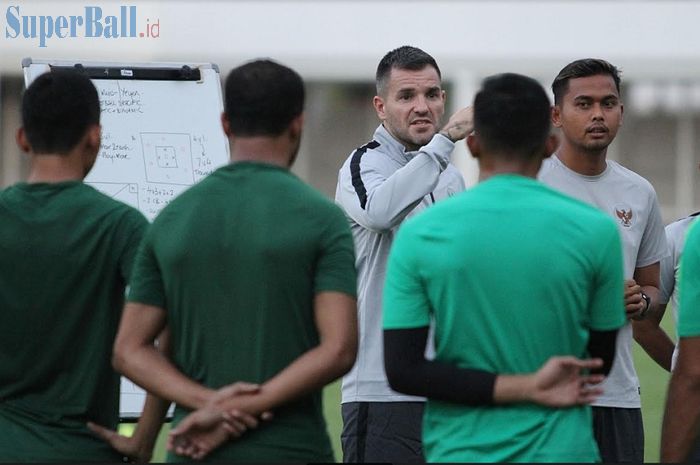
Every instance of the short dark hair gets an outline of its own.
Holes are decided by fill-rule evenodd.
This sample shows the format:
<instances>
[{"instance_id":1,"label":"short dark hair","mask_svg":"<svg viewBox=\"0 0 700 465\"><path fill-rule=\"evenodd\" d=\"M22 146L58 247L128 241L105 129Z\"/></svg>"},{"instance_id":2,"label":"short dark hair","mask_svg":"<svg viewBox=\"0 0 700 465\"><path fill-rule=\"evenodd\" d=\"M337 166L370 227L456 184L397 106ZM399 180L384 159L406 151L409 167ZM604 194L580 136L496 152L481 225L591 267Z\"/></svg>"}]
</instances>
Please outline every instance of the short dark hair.
<instances>
[{"instance_id":1,"label":"short dark hair","mask_svg":"<svg viewBox=\"0 0 700 465\"><path fill-rule=\"evenodd\" d=\"M519 74L507 73L489 77L484 80L481 87L474 100L474 128L484 148L503 156L524 158L529 159L536 155L545 144L550 131L550 102L542 85L533 79Z\"/></svg>"},{"instance_id":2,"label":"short dark hair","mask_svg":"<svg viewBox=\"0 0 700 465\"><path fill-rule=\"evenodd\" d=\"M618 93L620 92L621 72L617 67L602 59L587 58L574 61L566 65L558 74L555 78L552 84L552 89L554 96L555 104L560 104L563 97L568 90L569 79L601 75L610 75L614 81Z\"/></svg>"},{"instance_id":3,"label":"short dark hair","mask_svg":"<svg viewBox=\"0 0 700 465\"><path fill-rule=\"evenodd\" d=\"M376 87L377 95L383 94L386 88L386 84L392 69L417 71L421 70L427 66L432 66L437 71L438 77L441 77L441 72L435 60L432 56L420 49L412 46L405 45L390 51L382 58L378 65L376 73Z\"/></svg>"},{"instance_id":4,"label":"short dark hair","mask_svg":"<svg viewBox=\"0 0 700 465\"><path fill-rule=\"evenodd\" d=\"M261 136L275 136L280 134L288 127L292 120L303 112L305 93L303 81L299 74L287 67L268 59L262 59L249 62L232 70L227 77L225 87L225 113L233 133L244 137Z\"/></svg>"},{"instance_id":5,"label":"short dark hair","mask_svg":"<svg viewBox=\"0 0 700 465\"><path fill-rule=\"evenodd\" d=\"M77 145L90 126L100 124L100 105L97 90L89 78L85 75L73 70L53 70L37 77L24 92L21 109L22 125L33 152L37 154L66 154Z\"/></svg>"}]
</instances>

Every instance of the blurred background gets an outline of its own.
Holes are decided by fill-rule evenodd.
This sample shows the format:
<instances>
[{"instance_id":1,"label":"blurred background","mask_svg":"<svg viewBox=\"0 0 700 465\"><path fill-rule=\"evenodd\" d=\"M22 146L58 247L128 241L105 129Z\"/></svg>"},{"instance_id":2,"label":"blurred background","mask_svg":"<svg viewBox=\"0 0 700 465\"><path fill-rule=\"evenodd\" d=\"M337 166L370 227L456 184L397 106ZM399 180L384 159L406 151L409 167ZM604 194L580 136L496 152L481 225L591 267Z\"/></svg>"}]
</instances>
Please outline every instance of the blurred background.
<instances>
[{"instance_id":1,"label":"blurred background","mask_svg":"<svg viewBox=\"0 0 700 465\"><path fill-rule=\"evenodd\" d=\"M378 122L370 101L374 93L373 80L377 62L389 50L405 44L417 46L436 57L448 95L448 113L470 103L482 77L501 72L518 72L539 79L547 89L556 73L568 62L585 57L605 58L623 70L624 124L608 155L646 178L655 186L666 223L700 209L699 172L700 140L700 1L636 1L620 0L460 1L456 0L350 1L132 1L117 1L18 1L0 6L2 29L0 41L0 189L23 179L29 167L15 145L14 134L19 124L19 105L23 88L21 59L129 62L210 62L219 65L222 78L233 67L256 57L271 57L298 70L307 83L306 131L294 172L330 197L334 194L337 171L351 150L369 141ZM107 15L123 21L120 7L134 7L136 37L86 37L80 28L76 37L51 35L41 42L41 17L86 16L86 6L98 8L105 26ZM667 377L642 354L638 353L647 431L647 460L658 460L658 431ZM476 167L463 145L459 144L454 160L469 185L477 179ZM337 385L329 390L331 425L337 423ZM124 30L132 32L132 20ZM113 31L120 35L121 25Z\"/></svg>"}]
</instances>

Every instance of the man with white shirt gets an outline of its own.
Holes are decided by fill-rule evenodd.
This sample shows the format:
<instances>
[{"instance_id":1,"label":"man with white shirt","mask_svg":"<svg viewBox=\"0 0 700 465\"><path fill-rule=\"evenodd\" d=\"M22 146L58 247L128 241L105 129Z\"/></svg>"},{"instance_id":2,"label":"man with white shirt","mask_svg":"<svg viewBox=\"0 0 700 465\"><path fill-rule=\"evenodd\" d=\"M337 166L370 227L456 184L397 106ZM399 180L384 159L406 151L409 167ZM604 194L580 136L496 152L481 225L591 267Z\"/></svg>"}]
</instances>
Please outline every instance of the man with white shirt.
<instances>
[{"instance_id":1,"label":"man with white shirt","mask_svg":"<svg viewBox=\"0 0 700 465\"><path fill-rule=\"evenodd\" d=\"M538 177L541 181L567 194L600 208L616 220L622 238L625 279L624 299L629 324L625 325L618 334L616 358L612 371L604 383L604 394L593 404L594 432L604 462L642 462L644 457L644 442L639 383L633 363L631 347L633 336L653 357L665 336L653 314L658 296L660 260L668 253L656 192L647 180L614 161L606 159L607 148L614 139L623 119L623 106L620 96L620 78L618 68L599 58L573 61L561 70L552 85L555 101L552 113L553 125L561 130L562 142L556 154L544 162Z\"/></svg>"},{"instance_id":2,"label":"man with white shirt","mask_svg":"<svg viewBox=\"0 0 700 465\"><path fill-rule=\"evenodd\" d=\"M421 425L425 398L396 393L388 385L384 367L381 306L388 254L397 230L403 221L442 199L464 190L464 180L450 161L455 142L465 137L473 129L471 109L459 110L443 128L440 123L444 113L445 93L441 85L440 71L433 57L415 47L403 46L387 53L379 63L376 74L377 94L372 101L381 123L370 142L353 151L339 171L336 200L343 208L350 223L355 245L358 274L358 326L360 337L357 360L351 372L343 378L342 399L343 432L341 438L344 462L422 462Z\"/></svg>"}]
</instances>

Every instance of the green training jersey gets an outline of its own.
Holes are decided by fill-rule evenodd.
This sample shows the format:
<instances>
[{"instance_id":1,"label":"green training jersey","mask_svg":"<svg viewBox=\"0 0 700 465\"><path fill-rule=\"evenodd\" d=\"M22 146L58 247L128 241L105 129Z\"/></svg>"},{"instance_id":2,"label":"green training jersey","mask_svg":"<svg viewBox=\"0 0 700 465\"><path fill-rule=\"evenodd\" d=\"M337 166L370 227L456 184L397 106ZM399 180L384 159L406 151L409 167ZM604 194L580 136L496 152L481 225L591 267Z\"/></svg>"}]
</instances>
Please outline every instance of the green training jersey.
<instances>
[{"instance_id":1,"label":"green training jersey","mask_svg":"<svg viewBox=\"0 0 700 465\"><path fill-rule=\"evenodd\" d=\"M699 222L695 221L690 227L687 233L681 257L679 291L678 328L679 337L695 337L700 336L700 227L698 227Z\"/></svg>"},{"instance_id":2,"label":"green training jersey","mask_svg":"<svg viewBox=\"0 0 700 465\"><path fill-rule=\"evenodd\" d=\"M481 369L499 374L520 374L534 372L552 355L586 356L589 330L615 330L624 324L622 261L620 240L615 224L600 211L557 192L532 179L514 175L499 175L481 183L477 187L439 204L402 226L390 255L384 298L384 329L407 329L427 326L434 318L436 360L467 368ZM423 435L426 458L432 462L591 462L600 459L592 432L590 407L554 409L528 404L475 407L429 400L424 418Z\"/></svg>"},{"instance_id":3,"label":"green training jersey","mask_svg":"<svg viewBox=\"0 0 700 465\"><path fill-rule=\"evenodd\" d=\"M0 461L114 461L122 458L86 428L86 421L92 421L113 429L118 425L119 378L111 366L112 348L124 301L124 293L138 245L148 222L137 210L114 200L79 181L55 183L18 184L0 191L0 342Z\"/></svg>"},{"instance_id":4,"label":"green training jersey","mask_svg":"<svg viewBox=\"0 0 700 465\"><path fill-rule=\"evenodd\" d=\"M218 388L237 381L261 383L275 375L304 353L318 345L319 339L314 320L314 296L321 291L338 291L354 296L357 290L352 238L345 216L339 208L285 169L266 164L239 162L221 168L174 200L157 217L145 239L136 264L129 300L166 309L173 342L173 362L187 376L211 388ZM218 449L209 456L209 460L289 462L329 461L333 457L323 415L320 389L277 410L273 419ZM189 412L177 405L174 417L175 425Z\"/></svg>"}]
</instances>

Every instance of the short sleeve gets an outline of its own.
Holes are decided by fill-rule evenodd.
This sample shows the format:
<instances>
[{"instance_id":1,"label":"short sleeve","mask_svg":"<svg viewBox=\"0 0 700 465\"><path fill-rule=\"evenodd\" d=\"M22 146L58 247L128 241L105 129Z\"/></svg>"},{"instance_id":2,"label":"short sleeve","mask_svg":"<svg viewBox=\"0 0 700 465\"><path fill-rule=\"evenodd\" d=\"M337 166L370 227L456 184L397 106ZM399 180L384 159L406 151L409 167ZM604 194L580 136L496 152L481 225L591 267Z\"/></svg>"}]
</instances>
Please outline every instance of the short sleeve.
<instances>
[{"instance_id":1,"label":"short sleeve","mask_svg":"<svg viewBox=\"0 0 700 465\"><path fill-rule=\"evenodd\" d=\"M657 198L654 192L651 201L651 207L646 226L641 241L637 257L636 268L650 265L659 261L668 255L668 246L662 218Z\"/></svg>"},{"instance_id":2,"label":"short sleeve","mask_svg":"<svg viewBox=\"0 0 700 465\"><path fill-rule=\"evenodd\" d=\"M135 259L139 247L148 226L148 222L144 216L136 209L130 208L124 216L119 226L119 230L117 234L117 245L115 249L120 251L119 263L121 275L126 283L130 283Z\"/></svg>"},{"instance_id":3,"label":"short sleeve","mask_svg":"<svg viewBox=\"0 0 700 465\"><path fill-rule=\"evenodd\" d=\"M591 300L590 315L590 328L599 331L607 331L622 327L626 321L624 305L624 293L623 260L620 236L615 225L609 221L609 226L601 233L598 247L596 278L592 287L593 296Z\"/></svg>"},{"instance_id":4,"label":"short sleeve","mask_svg":"<svg viewBox=\"0 0 700 465\"><path fill-rule=\"evenodd\" d=\"M357 293L357 277L355 263L354 245L351 232L346 217L337 205L332 205L330 216L331 220L321 235L321 243L316 264L314 284L315 292L332 291L341 292L355 297Z\"/></svg>"},{"instance_id":5,"label":"short sleeve","mask_svg":"<svg viewBox=\"0 0 700 465\"><path fill-rule=\"evenodd\" d=\"M383 297L383 329L406 329L423 327L430 325L430 306L427 294L421 278L417 254L420 250L415 237L411 234L410 229L405 226L399 230L390 252Z\"/></svg>"},{"instance_id":6,"label":"short sleeve","mask_svg":"<svg viewBox=\"0 0 700 465\"><path fill-rule=\"evenodd\" d=\"M164 308L166 307L165 291L163 279L160 267L153 247L154 241L154 230L152 226L147 233L138 250L135 260L132 279L128 297L128 301Z\"/></svg>"},{"instance_id":7,"label":"short sleeve","mask_svg":"<svg viewBox=\"0 0 700 465\"><path fill-rule=\"evenodd\" d=\"M679 287L679 314L678 331L679 337L693 337L700 336L700 228L697 221L691 226L685 241L683 252L681 257Z\"/></svg>"},{"instance_id":8,"label":"short sleeve","mask_svg":"<svg viewBox=\"0 0 700 465\"><path fill-rule=\"evenodd\" d=\"M669 248L669 254L660 261L660 280L658 301L662 304L667 304L669 301L674 290L676 278L675 276L677 255L675 252L675 244L669 232L669 227L666 227L666 233L667 241Z\"/></svg>"}]
</instances>

